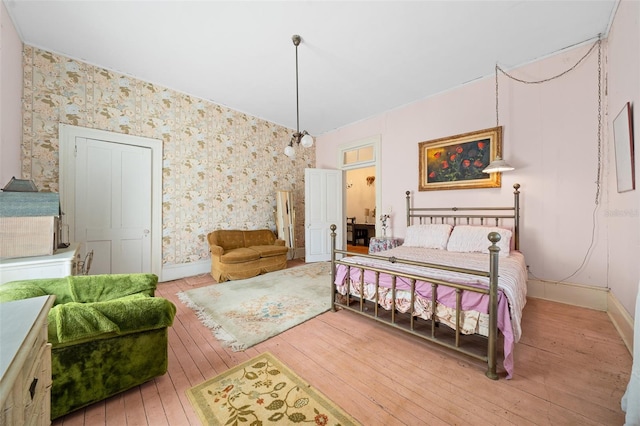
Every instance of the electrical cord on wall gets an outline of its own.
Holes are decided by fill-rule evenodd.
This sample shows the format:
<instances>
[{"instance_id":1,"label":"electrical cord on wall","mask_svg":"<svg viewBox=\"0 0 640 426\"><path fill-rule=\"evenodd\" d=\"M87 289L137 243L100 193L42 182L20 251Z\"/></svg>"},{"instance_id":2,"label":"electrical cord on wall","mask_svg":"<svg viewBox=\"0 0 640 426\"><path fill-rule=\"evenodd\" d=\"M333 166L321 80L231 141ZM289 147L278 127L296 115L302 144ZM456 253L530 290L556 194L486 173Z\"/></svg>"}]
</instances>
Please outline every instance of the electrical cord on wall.
<instances>
[{"instance_id":1,"label":"electrical cord on wall","mask_svg":"<svg viewBox=\"0 0 640 426\"><path fill-rule=\"evenodd\" d=\"M553 283L560 283L565 281L574 276L579 272L580 272L585 265L590 255L595 243L596 217L596 212L598 208L598 204L597 202L593 209L592 218L592 224L591 241L589 246L586 252L580 265L574 272L567 276L559 280L550 280L537 277L530 269L527 265L527 271L530 276L535 279L542 282Z\"/></svg>"},{"instance_id":2,"label":"electrical cord on wall","mask_svg":"<svg viewBox=\"0 0 640 426\"><path fill-rule=\"evenodd\" d=\"M592 223L591 240L588 248L579 267L571 274L559 280L548 280L537 277L530 269L527 264L528 275L539 281L551 283L560 283L565 281L579 273L585 266L595 244L596 220L596 214L599 204L601 189L601 182L602 142L602 55L601 34L599 34L597 40L584 56L579 59L574 65L559 74L552 77L534 81L528 81L517 78L509 74L496 64L496 69L509 78L515 81L526 84L541 84L558 78L572 71L590 55L596 46L598 47L598 119L597 142L597 169L596 188L594 208L592 214Z\"/></svg>"}]
</instances>

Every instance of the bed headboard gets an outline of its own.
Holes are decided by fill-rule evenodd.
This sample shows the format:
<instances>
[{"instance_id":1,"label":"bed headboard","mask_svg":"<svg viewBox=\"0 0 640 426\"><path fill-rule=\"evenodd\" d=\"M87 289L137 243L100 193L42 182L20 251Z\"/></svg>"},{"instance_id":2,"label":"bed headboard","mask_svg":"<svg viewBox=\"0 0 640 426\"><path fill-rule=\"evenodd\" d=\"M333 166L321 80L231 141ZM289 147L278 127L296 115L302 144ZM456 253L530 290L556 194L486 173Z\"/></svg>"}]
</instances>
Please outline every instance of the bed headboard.
<instances>
[{"instance_id":1,"label":"bed headboard","mask_svg":"<svg viewBox=\"0 0 640 426\"><path fill-rule=\"evenodd\" d=\"M407 226L413 225L415 219L417 224L438 223L465 224L474 225L472 224L486 225L505 226L505 223L512 220L512 230L514 239L513 243L516 250L519 250L519 230L520 226L519 209L519 204L520 184L517 183L513 185L514 191L514 201L512 206L504 207L454 207L420 208L411 206L410 191L406 191L406 200Z\"/></svg>"}]
</instances>

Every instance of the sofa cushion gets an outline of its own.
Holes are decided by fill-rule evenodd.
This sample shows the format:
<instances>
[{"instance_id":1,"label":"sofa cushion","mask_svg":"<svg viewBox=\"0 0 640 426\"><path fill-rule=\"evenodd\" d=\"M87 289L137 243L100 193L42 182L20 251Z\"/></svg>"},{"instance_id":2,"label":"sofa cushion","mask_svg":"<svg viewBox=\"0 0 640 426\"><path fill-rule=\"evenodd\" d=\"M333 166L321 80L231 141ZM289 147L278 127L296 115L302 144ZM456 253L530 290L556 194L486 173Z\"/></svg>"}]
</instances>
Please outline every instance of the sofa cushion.
<instances>
[{"instance_id":1,"label":"sofa cushion","mask_svg":"<svg viewBox=\"0 0 640 426\"><path fill-rule=\"evenodd\" d=\"M222 247L225 251L234 249L239 248L245 247L244 231L240 230L224 230L222 231L217 231L212 233L209 242L213 245L217 245Z\"/></svg>"},{"instance_id":2,"label":"sofa cushion","mask_svg":"<svg viewBox=\"0 0 640 426\"><path fill-rule=\"evenodd\" d=\"M15 300L45 295L56 295L54 305L62 304L74 301L73 295L69 287L67 278L43 278L41 279L36 279L13 281L4 284L0 286L0 302Z\"/></svg>"},{"instance_id":3,"label":"sofa cushion","mask_svg":"<svg viewBox=\"0 0 640 426\"><path fill-rule=\"evenodd\" d=\"M247 248L242 247L240 248L236 248L232 250L227 251L220 257L220 261L223 263L231 264L248 262L260 259L260 254L258 251Z\"/></svg>"},{"instance_id":4,"label":"sofa cushion","mask_svg":"<svg viewBox=\"0 0 640 426\"><path fill-rule=\"evenodd\" d=\"M71 276L67 277L69 288L75 302L102 302L119 299L128 296L140 294L148 296L154 296L158 280L157 276L153 274L137 273L130 274L117 274L85 275Z\"/></svg>"},{"instance_id":5,"label":"sofa cushion","mask_svg":"<svg viewBox=\"0 0 640 426\"><path fill-rule=\"evenodd\" d=\"M257 251L262 258L275 256L286 255L288 252L288 248L284 246L268 245L259 245L257 246L251 246L250 249Z\"/></svg>"},{"instance_id":6,"label":"sofa cushion","mask_svg":"<svg viewBox=\"0 0 640 426\"><path fill-rule=\"evenodd\" d=\"M0 286L0 302L5 302L18 300L41 296L45 296L46 294L41 288L25 281L21 281L19 282L13 282Z\"/></svg>"},{"instance_id":7,"label":"sofa cushion","mask_svg":"<svg viewBox=\"0 0 640 426\"><path fill-rule=\"evenodd\" d=\"M117 335L122 335L149 330L165 328L171 326L176 312L176 307L168 300L158 297L152 297L142 294L134 294L117 299L102 302L82 303L73 302L57 305L51 309L48 315L49 329L49 341L55 348L61 344L75 344Z\"/></svg>"},{"instance_id":8,"label":"sofa cushion","mask_svg":"<svg viewBox=\"0 0 640 426\"><path fill-rule=\"evenodd\" d=\"M17 297L16 293L20 294L24 292L26 298L46 294L57 296L53 306L73 302L94 302L107 301L139 293L149 296L153 296L157 285L158 277L153 274L136 273L136 274L72 275L64 278L45 278L15 281L0 286L0 301L7 301L11 297ZM34 287L40 289L40 293L32 288ZM29 296L29 292L34 294Z\"/></svg>"},{"instance_id":9,"label":"sofa cushion","mask_svg":"<svg viewBox=\"0 0 640 426\"><path fill-rule=\"evenodd\" d=\"M274 245L276 238L272 231L268 230L251 230L249 231L244 231L244 246L247 247L259 246Z\"/></svg>"}]
</instances>

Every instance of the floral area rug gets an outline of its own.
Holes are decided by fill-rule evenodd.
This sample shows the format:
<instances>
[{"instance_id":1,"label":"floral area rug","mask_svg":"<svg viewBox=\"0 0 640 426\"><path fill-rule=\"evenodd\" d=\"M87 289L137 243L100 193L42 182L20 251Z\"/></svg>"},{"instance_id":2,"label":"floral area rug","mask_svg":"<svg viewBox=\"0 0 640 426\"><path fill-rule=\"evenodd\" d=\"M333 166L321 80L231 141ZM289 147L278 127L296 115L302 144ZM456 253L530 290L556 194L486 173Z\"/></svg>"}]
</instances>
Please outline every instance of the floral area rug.
<instances>
[{"instance_id":1,"label":"floral area rug","mask_svg":"<svg viewBox=\"0 0 640 426\"><path fill-rule=\"evenodd\" d=\"M320 262L301 265L243 280L232 281L177 293L180 300L195 311L204 324L213 331L217 339L235 351L241 351L297 325L330 309L331 305L331 293L330 262Z\"/></svg>"},{"instance_id":2,"label":"floral area rug","mask_svg":"<svg viewBox=\"0 0 640 426\"><path fill-rule=\"evenodd\" d=\"M359 425L359 423L279 361L269 351L260 355L186 391L190 401L205 425L256 425L283 424L342 425Z\"/></svg>"}]
</instances>

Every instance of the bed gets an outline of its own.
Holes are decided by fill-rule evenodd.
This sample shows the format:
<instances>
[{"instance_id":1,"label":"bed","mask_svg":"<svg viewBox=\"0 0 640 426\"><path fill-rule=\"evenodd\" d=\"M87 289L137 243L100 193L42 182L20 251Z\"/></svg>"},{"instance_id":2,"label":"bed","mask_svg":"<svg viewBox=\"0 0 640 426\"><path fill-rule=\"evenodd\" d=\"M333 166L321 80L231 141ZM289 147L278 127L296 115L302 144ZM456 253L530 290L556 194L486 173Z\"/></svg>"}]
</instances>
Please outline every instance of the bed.
<instances>
[{"instance_id":1,"label":"bed","mask_svg":"<svg viewBox=\"0 0 640 426\"><path fill-rule=\"evenodd\" d=\"M500 346L506 378L512 378L514 370L513 350L521 335L521 319L526 300L527 271L524 257L520 250L520 229L519 184L515 184L513 205L506 207L476 207L420 208L412 206L410 192L406 191L407 230L403 244L387 251L366 255L336 249L336 227L332 224L332 310L344 309L362 315L459 352L487 363L486 377L498 380L497 361Z\"/></svg>"}]
</instances>

